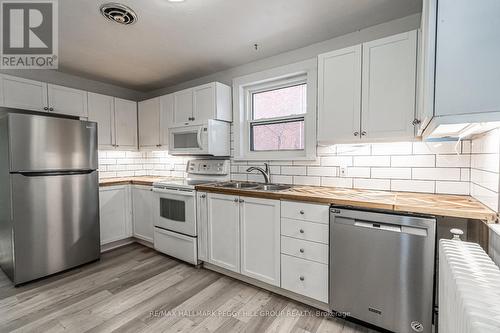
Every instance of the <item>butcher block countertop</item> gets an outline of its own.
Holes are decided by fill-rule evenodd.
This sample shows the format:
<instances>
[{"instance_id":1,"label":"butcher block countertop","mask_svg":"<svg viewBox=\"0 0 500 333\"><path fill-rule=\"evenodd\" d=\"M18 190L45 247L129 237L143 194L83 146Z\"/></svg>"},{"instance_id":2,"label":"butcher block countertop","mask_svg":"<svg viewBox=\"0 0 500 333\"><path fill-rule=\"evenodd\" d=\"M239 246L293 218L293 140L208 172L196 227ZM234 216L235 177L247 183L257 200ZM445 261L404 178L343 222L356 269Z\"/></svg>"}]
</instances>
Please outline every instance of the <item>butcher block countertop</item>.
<instances>
[{"instance_id":1,"label":"butcher block countertop","mask_svg":"<svg viewBox=\"0 0 500 333\"><path fill-rule=\"evenodd\" d=\"M122 185L127 185L131 184L136 185L152 186L153 183L161 180L172 179L171 177L147 176L137 176L133 177L125 177L105 178L99 180L99 187L113 186Z\"/></svg>"},{"instance_id":2,"label":"butcher block countertop","mask_svg":"<svg viewBox=\"0 0 500 333\"><path fill-rule=\"evenodd\" d=\"M291 200L349 206L372 209L380 209L401 212L405 212L482 220L488 222L496 222L496 213L485 206L475 199L469 196L429 194L402 192L395 192L328 187L312 186L295 186L285 191L261 191L249 189L230 189L208 184L196 186L197 190L216 193L265 198Z\"/></svg>"}]
</instances>

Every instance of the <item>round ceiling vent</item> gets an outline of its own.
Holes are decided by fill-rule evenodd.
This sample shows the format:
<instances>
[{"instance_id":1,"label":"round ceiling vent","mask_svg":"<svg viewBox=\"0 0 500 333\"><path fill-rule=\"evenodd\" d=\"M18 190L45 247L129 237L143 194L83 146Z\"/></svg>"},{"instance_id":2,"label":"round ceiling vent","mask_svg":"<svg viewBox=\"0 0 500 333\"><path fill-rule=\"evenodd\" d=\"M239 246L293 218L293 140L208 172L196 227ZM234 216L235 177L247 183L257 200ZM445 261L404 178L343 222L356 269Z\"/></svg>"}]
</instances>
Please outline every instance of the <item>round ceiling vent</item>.
<instances>
[{"instance_id":1,"label":"round ceiling vent","mask_svg":"<svg viewBox=\"0 0 500 333\"><path fill-rule=\"evenodd\" d=\"M129 25L135 23L137 20L137 16L135 12L130 8L122 4L116 3L108 3L101 5L100 10L103 16L110 20L120 24Z\"/></svg>"}]
</instances>

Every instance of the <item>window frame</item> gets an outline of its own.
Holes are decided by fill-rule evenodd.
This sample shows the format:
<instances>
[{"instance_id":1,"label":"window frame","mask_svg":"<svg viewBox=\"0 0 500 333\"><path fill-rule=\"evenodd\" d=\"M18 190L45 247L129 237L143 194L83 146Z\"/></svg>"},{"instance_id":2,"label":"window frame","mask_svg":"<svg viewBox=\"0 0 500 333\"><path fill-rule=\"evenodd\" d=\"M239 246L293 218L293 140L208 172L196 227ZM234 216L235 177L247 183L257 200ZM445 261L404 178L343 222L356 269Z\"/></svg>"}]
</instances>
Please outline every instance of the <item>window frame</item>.
<instances>
[{"instance_id":1,"label":"window frame","mask_svg":"<svg viewBox=\"0 0 500 333\"><path fill-rule=\"evenodd\" d=\"M269 70L240 77L233 80L234 130L234 160L240 160L314 160L316 156L316 113L317 69L316 62L311 60L301 62ZM292 86L306 84L306 113L279 117L266 118L253 120L253 94ZM293 120L291 119L304 119L304 149L296 150L291 149L258 151L252 150L251 128L252 124L276 123Z\"/></svg>"}]
</instances>

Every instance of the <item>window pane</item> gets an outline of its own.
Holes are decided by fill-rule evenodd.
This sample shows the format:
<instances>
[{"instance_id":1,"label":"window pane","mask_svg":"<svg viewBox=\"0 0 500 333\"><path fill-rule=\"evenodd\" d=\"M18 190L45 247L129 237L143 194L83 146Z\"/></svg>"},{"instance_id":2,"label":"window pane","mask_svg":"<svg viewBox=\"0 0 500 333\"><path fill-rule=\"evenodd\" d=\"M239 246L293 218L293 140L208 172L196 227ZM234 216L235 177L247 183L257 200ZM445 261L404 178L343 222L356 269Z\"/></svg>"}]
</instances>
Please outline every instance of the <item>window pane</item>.
<instances>
[{"instance_id":1,"label":"window pane","mask_svg":"<svg viewBox=\"0 0 500 333\"><path fill-rule=\"evenodd\" d=\"M268 124L251 124L252 146L252 151L262 151L285 150L304 150L304 119L294 121Z\"/></svg>"},{"instance_id":2,"label":"window pane","mask_svg":"<svg viewBox=\"0 0 500 333\"><path fill-rule=\"evenodd\" d=\"M306 113L306 96L307 84L301 84L293 86L262 92L252 94L253 104L253 120L276 117L281 117Z\"/></svg>"}]
</instances>

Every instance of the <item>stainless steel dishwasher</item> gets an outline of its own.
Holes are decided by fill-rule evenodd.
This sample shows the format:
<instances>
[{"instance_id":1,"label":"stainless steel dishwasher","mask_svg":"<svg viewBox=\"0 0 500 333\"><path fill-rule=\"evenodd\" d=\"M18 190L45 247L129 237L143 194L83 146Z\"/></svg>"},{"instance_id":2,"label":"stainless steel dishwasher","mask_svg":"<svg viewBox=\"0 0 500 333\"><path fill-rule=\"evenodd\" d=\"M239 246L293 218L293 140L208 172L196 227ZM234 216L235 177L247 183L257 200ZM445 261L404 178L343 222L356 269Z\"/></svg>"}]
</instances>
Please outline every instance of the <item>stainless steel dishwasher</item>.
<instances>
[{"instance_id":1,"label":"stainless steel dishwasher","mask_svg":"<svg viewBox=\"0 0 500 333\"><path fill-rule=\"evenodd\" d=\"M330 306L335 311L394 332L431 332L433 307L433 284L436 223L434 218L409 215L400 215L368 211L364 211L332 206L330 212Z\"/></svg>"}]
</instances>

